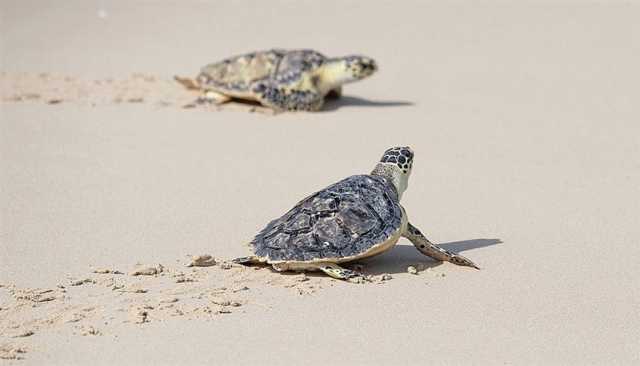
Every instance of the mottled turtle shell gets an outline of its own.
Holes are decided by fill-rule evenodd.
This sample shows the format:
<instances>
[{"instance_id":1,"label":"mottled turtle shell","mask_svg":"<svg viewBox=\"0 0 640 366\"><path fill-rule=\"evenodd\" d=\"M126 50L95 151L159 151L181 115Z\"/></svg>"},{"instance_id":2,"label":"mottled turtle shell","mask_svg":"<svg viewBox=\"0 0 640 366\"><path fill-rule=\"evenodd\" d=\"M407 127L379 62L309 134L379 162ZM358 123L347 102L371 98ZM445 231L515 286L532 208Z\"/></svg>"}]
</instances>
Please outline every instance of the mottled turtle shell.
<instances>
[{"instance_id":1,"label":"mottled turtle shell","mask_svg":"<svg viewBox=\"0 0 640 366\"><path fill-rule=\"evenodd\" d=\"M254 52L229 58L203 67L197 79L200 86L205 89L209 88L219 92L232 95L247 94L252 94L251 87L256 81L267 81L283 85L299 79L302 74L317 68L323 64L327 58L323 55L313 50L291 50L274 49L270 50Z\"/></svg>"},{"instance_id":2,"label":"mottled turtle shell","mask_svg":"<svg viewBox=\"0 0 640 366\"><path fill-rule=\"evenodd\" d=\"M369 175L356 175L345 179L326 188L304 199L283 216L271 222L250 242L255 255L269 262L280 261L311 261L349 257L365 253L375 245L383 242L401 227L402 212L395 186L387 179L381 176Z\"/></svg>"}]
</instances>

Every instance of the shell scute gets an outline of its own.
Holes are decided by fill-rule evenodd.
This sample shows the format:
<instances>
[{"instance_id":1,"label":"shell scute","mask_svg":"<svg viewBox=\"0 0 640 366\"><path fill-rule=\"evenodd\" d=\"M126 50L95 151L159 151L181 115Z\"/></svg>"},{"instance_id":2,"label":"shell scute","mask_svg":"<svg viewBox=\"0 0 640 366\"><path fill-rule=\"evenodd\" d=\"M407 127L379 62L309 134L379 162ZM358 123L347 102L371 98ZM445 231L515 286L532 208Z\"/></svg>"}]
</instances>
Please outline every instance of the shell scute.
<instances>
[{"instance_id":1,"label":"shell scute","mask_svg":"<svg viewBox=\"0 0 640 366\"><path fill-rule=\"evenodd\" d=\"M370 211L362 207L352 205L352 206L345 209L337 214L337 221L341 223L346 230L360 236L374 229L379 224L377 215L374 216Z\"/></svg>"},{"instance_id":2,"label":"shell scute","mask_svg":"<svg viewBox=\"0 0 640 366\"><path fill-rule=\"evenodd\" d=\"M296 233L302 231L308 231L311 227L311 217L304 213L300 213L302 214L292 216L287 222L286 226L285 231L289 233Z\"/></svg>"}]
</instances>

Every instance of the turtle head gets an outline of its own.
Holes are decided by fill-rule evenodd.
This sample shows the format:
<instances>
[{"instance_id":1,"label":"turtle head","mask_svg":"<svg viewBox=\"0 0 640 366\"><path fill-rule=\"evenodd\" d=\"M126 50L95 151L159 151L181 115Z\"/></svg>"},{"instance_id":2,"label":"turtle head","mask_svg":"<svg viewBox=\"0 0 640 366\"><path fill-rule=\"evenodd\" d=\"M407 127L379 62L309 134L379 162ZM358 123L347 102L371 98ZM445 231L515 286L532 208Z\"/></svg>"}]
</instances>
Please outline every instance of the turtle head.
<instances>
[{"instance_id":1,"label":"turtle head","mask_svg":"<svg viewBox=\"0 0 640 366\"><path fill-rule=\"evenodd\" d=\"M378 68L376 63L373 59L364 56L352 55L328 60L320 70L321 74L317 80L320 81L320 88L328 91L338 87L344 84L356 81L361 80L373 74Z\"/></svg>"},{"instance_id":2,"label":"turtle head","mask_svg":"<svg viewBox=\"0 0 640 366\"><path fill-rule=\"evenodd\" d=\"M355 55L350 56L343 57L344 66L347 73L353 81L360 80L365 78L373 74L377 69L377 65L375 61L371 58L365 56Z\"/></svg>"},{"instance_id":3,"label":"turtle head","mask_svg":"<svg viewBox=\"0 0 640 366\"><path fill-rule=\"evenodd\" d=\"M408 180L411 173L414 154L410 147L393 147L385 151L379 162L371 173L373 175L380 175L385 177L392 181L398 192L399 198L401 198L408 185Z\"/></svg>"}]
</instances>

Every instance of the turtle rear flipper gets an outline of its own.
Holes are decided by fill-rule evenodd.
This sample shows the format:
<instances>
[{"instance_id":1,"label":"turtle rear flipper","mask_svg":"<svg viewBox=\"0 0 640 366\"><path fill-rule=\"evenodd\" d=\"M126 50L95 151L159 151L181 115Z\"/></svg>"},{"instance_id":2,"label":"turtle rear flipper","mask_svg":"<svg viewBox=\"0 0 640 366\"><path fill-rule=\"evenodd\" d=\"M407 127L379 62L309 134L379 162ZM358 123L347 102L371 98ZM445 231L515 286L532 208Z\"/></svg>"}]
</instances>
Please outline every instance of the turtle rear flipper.
<instances>
[{"instance_id":1,"label":"turtle rear flipper","mask_svg":"<svg viewBox=\"0 0 640 366\"><path fill-rule=\"evenodd\" d=\"M246 257L241 257L233 259L232 262L238 264L247 265L256 264L260 263L260 261L257 257L253 256L248 256Z\"/></svg>"},{"instance_id":2,"label":"turtle rear flipper","mask_svg":"<svg viewBox=\"0 0 640 366\"><path fill-rule=\"evenodd\" d=\"M272 264L273 269L279 272L286 271L320 271L335 279L348 280L359 278L365 278L362 274L358 272L344 268L335 263L331 262L303 263L290 263L283 262Z\"/></svg>"},{"instance_id":3,"label":"turtle rear flipper","mask_svg":"<svg viewBox=\"0 0 640 366\"><path fill-rule=\"evenodd\" d=\"M334 278L343 280L347 280L353 278L360 277L364 277L361 273L340 267L339 265L332 263L327 263L319 265L319 269L326 274Z\"/></svg>"},{"instance_id":4,"label":"turtle rear flipper","mask_svg":"<svg viewBox=\"0 0 640 366\"><path fill-rule=\"evenodd\" d=\"M174 80L180 84L188 90L200 90L200 85L194 80L190 78L184 77L182 77L175 75Z\"/></svg>"}]
</instances>

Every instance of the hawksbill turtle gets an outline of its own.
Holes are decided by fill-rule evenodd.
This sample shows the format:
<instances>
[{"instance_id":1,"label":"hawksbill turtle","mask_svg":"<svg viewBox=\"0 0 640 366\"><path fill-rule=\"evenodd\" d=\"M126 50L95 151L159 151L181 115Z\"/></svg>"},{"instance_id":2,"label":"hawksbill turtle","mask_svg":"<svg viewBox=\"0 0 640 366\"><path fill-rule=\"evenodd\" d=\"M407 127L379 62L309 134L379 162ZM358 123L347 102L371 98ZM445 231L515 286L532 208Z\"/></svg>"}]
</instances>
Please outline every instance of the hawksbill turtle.
<instances>
[{"instance_id":1,"label":"hawksbill turtle","mask_svg":"<svg viewBox=\"0 0 640 366\"><path fill-rule=\"evenodd\" d=\"M254 255L235 259L236 263L247 264L268 263L277 271L321 271L336 279L346 279L362 275L357 272L339 267L341 263L350 262L377 255L391 248L404 236L423 254L432 258L478 269L472 261L458 254L450 252L432 243L409 221L405 209L400 205L400 200L407 187L412 168L414 153L409 147L394 147L385 151L381 159L370 174L350 176L302 200L284 215L270 222L249 244Z\"/></svg>"},{"instance_id":2,"label":"hawksbill turtle","mask_svg":"<svg viewBox=\"0 0 640 366\"><path fill-rule=\"evenodd\" d=\"M233 98L258 102L277 111L292 110L316 111L321 108L327 95L331 94L337 97L341 96L341 88L343 84L363 79L373 74L378 69L375 61L368 57L356 55L334 58L329 58L314 50L304 49L294 50L273 49L248 53L232 57L204 66L194 82L187 79L175 78L189 88L202 90L203 96L197 101L218 104L225 103Z\"/></svg>"}]
</instances>

